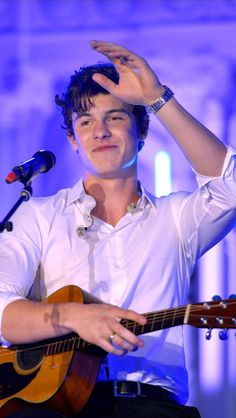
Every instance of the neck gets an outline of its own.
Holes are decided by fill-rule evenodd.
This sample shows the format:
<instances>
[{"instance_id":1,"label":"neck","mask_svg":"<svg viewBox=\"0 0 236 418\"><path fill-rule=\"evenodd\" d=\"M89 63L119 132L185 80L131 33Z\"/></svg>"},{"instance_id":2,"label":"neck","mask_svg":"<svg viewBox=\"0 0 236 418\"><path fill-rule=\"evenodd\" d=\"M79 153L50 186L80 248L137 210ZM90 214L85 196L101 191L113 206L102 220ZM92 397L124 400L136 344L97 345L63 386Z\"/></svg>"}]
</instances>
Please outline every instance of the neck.
<instances>
[{"instance_id":1,"label":"neck","mask_svg":"<svg viewBox=\"0 0 236 418\"><path fill-rule=\"evenodd\" d=\"M96 205L91 214L114 226L118 223L118 222L127 212L127 207L132 203L137 203L139 197L138 193L137 178L133 176L127 178L111 179L107 179L95 178L90 176L84 179L84 185L86 192L96 200Z\"/></svg>"}]
</instances>

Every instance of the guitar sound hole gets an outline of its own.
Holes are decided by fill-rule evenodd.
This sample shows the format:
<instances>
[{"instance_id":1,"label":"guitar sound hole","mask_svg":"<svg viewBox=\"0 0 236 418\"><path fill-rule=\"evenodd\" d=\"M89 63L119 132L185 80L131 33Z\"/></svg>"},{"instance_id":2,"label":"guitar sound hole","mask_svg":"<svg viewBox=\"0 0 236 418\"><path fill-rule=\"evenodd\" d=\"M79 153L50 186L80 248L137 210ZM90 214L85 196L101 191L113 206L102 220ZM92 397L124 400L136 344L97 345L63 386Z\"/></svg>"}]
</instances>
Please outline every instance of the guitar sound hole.
<instances>
[{"instance_id":1,"label":"guitar sound hole","mask_svg":"<svg viewBox=\"0 0 236 418\"><path fill-rule=\"evenodd\" d=\"M17 362L20 368L24 370L29 370L33 368L39 364L43 358L45 354L45 348L39 347L34 347L36 348L31 348L17 351Z\"/></svg>"}]
</instances>

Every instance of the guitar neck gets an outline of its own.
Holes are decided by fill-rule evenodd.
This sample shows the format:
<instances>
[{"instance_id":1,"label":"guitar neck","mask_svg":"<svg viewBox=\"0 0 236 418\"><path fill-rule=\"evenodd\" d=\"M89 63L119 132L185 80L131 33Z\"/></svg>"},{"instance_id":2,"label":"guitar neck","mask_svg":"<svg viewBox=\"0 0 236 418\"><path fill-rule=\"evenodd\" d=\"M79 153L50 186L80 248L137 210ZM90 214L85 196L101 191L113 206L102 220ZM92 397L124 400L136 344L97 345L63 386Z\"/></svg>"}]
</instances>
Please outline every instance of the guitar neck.
<instances>
[{"instance_id":1,"label":"guitar neck","mask_svg":"<svg viewBox=\"0 0 236 418\"><path fill-rule=\"evenodd\" d=\"M145 314L147 321L145 325L140 325L132 321L121 320L121 323L127 328L137 335L143 334L176 326L187 324L199 328L205 328L212 329L216 328L221 329L236 329L236 298L229 298L231 299L213 301L194 304L190 304Z\"/></svg>"},{"instance_id":2,"label":"guitar neck","mask_svg":"<svg viewBox=\"0 0 236 418\"><path fill-rule=\"evenodd\" d=\"M151 332L168 328L184 324L186 319L189 305L187 305L180 307L176 308L172 308L159 311L152 312L144 314L147 320L146 325L141 325L133 321L125 320L121 321L122 325L136 335L146 334Z\"/></svg>"}]
</instances>

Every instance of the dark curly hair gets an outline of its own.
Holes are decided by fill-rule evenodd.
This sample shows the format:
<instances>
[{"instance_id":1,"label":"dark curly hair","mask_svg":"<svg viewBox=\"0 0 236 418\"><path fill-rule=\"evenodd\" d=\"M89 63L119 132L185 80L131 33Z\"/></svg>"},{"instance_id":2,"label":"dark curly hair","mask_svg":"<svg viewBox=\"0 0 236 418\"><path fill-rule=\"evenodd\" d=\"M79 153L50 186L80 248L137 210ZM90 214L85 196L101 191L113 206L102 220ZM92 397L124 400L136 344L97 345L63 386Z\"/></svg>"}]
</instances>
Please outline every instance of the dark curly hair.
<instances>
[{"instance_id":1,"label":"dark curly hair","mask_svg":"<svg viewBox=\"0 0 236 418\"><path fill-rule=\"evenodd\" d=\"M77 113L88 110L88 106L93 104L93 98L99 94L109 94L109 92L102 87L91 78L94 73L100 73L108 77L118 85L119 80L119 76L113 64L107 63L99 63L94 65L81 67L79 71L75 71L75 74L71 76L70 82L64 95L63 93L61 99L58 94L55 97L56 104L61 107L61 111L64 119L64 124L61 126L67 131L69 135L74 135L72 120L72 113ZM144 138L146 137L149 125L149 118L144 106L140 105L133 105L133 113L135 117L139 139L138 149L141 150L144 143Z\"/></svg>"}]
</instances>

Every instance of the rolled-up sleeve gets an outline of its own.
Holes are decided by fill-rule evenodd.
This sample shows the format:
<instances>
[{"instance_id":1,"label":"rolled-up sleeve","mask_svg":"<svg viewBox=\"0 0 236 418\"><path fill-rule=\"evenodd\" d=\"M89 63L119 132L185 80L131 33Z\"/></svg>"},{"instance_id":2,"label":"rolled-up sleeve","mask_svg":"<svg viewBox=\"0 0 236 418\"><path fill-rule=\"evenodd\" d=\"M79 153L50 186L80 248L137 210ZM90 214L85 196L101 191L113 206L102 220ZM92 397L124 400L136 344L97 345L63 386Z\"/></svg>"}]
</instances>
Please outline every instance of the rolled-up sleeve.
<instances>
[{"instance_id":1,"label":"rolled-up sleeve","mask_svg":"<svg viewBox=\"0 0 236 418\"><path fill-rule=\"evenodd\" d=\"M32 285L35 276L40 262L40 235L39 231L37 217L32 207L31 202L25 202L13 217L13 231L9 232L5 231L0 235L0 335L3 346L8 343L3 339L1 329L3 312L7 305L17 300L26 298Z\"/></svg>"},{"instance_id":2,"label":"rolled-up sleeve","mask_svg":"<svg viewBox=\"0 0 236 418\"><path fill-rule=\"evenodd\" d=\"M219 177L211 177L203 175L193 170L196 176L196 178L199 188L203 187L205 185L211 181L215 181L217 179L225 179L234 183L235 185L236 179L236 150L232 147L228 147L226 155L221 174Z\"/></svg>"},{"instance_id":3,"label":"rolled-up sleeve","mask_svg":"<svg viewBox=\"0 0 236 418\"><path fill-rule=\"evenodd\" d=\"M197 259L221 240L234 226L236 222L236 152L231 146L227 151L221 175L217 177L207 177L195 172L199 188L191 194L187 194L180 201L177 212L175 216L187 258L192 259L192 265L193 267Z\"/></svg>"}]
</instances>

